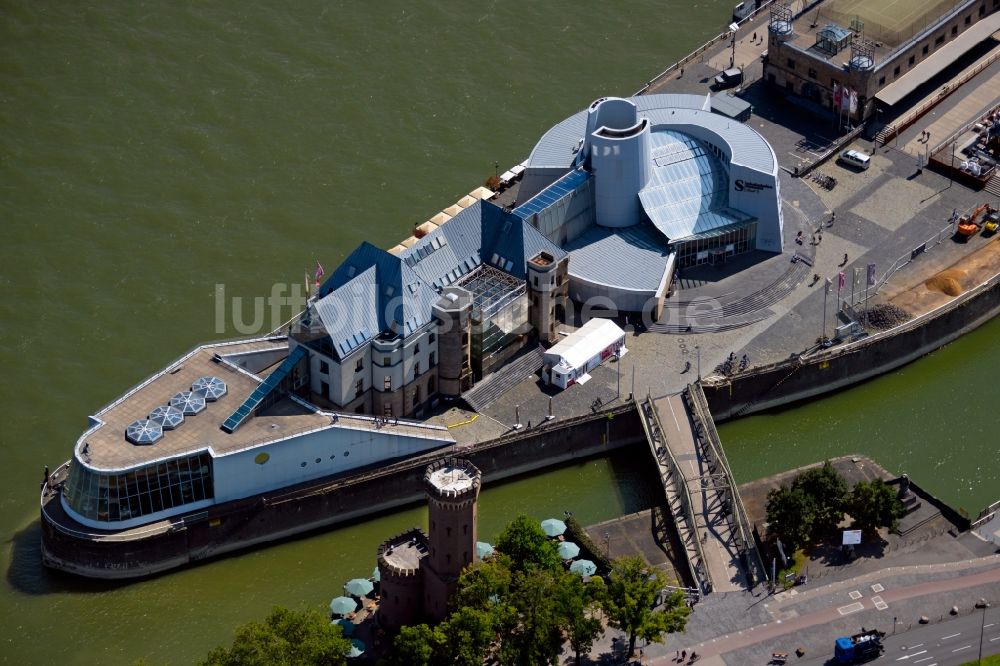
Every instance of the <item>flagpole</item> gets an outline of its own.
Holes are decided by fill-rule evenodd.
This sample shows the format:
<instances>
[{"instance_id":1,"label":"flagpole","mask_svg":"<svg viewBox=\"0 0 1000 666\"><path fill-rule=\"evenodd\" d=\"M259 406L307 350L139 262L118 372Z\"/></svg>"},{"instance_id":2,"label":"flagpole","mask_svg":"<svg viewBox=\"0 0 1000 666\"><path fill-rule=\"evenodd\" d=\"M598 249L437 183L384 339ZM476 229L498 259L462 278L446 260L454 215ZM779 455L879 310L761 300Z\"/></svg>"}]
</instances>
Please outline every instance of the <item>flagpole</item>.
<instances>
[{"instance_id":1,"label":"flagpole","mask_svg":"<svg viewBox=\"0 0 1000 666\"><path fill-rule=\"evenodd\" d=\"M824 298L823 321L823 328L821 338L821 342L825 343L826 339L826 335L828 295L830 290L830 282L828 277L824 291Z\"/></svg>"},{"instance_id":2,"label":"flagpole","mask_svg":"<svg viewBox=\"0 0 1000 666\"><path fill-rule=\"evenodd\" d=\"M853 270L852 289L852 311L856 304L855 295L855 291L857 280L858 269L856 266Z\"/></svg>"}]
</instances>

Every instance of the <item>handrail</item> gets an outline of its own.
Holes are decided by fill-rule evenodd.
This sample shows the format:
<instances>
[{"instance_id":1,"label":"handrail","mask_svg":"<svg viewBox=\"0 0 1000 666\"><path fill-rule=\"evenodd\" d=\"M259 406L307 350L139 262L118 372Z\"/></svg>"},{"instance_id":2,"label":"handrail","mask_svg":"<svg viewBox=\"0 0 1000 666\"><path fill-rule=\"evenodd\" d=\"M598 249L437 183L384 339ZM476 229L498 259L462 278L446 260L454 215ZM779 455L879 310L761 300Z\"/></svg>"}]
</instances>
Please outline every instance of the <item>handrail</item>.
<instances>
[{"instance_id":1,"label":"handrail","mask_svg":"<svg viewBox=\"0 0 1000 666\"><path fill-rule=\"evenodd\" d=\"M687 515L683 516L692 522L690 528L692 538L699 561L700 566L696 568L687 556L688 566L693 580L700 583L704 579L704 592L710 592L713 588L712 580L697 532L697 527L692 507L693 505L685 478L666 441L661 441L668 459L667 464L671 470L680 480L676 485L680 485L682 506ZM641 421L649 443L654 447L654 455L656 454L655 443L662 440L651 431L648 419L652 420L658 434L664 432L651 397L647 397L642 406ZM698 575L699 570L703 575Z\"/></svg>"},{"instance_id":2,"label":"handrail","mask_svg":"<svg viewBox=\"0 0 1000 666\"><path fill-rule=\"evenodd\" d=\"M648 81L645 85L636 92L634 96L645 94L652 86L668 76L672 72L678 69L706 51L709 48L718 42L730 37L733 33L729 29L713 37L696 49L671 65ZM764 0L759 7L742 19L736 22L737 26L741 27L757 18L774 0Z\"/></svg>"},{"instance_id":3,"label":"handrail","mask_svg":"<svg viewBox=\"0 0 1000 666\"><path fill-rule=\"evenodd\" d=\"M707 402L707 398L701 388L701 384L697 382L688 386L688 392L692 399L692 404L695 408L699 419L705 429L710 447L718 462L722 467L728 481L732 488L731 496L733 500L733 514L736 518L737 528L742 544L748 555L753 561L748 561L748 566L758 568L758 573L755 577L762 581L767 579L766 568L753 540L751 524L726 456Z\"/></svg>"}]
</instances>

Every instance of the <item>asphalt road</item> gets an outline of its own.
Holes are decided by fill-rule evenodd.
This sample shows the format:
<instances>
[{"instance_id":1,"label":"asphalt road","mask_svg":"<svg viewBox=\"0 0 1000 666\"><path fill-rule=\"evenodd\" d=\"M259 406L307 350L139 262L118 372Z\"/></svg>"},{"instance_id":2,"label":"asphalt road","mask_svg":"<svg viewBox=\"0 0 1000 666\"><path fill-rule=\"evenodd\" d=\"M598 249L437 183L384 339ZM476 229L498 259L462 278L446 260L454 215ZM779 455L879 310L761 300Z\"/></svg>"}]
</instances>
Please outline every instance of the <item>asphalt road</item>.
<instances>
[{"instance_id":1,"label":"asphalt road","mask_svg":"<svg viewBox=\"0 0 1000 666\"><path fill-rule=\"evenodd\" d=\"M917 627L907 632L887 635L884 641L885 651L882 657L870 663L877 664L896 664L900 666L959 666L976 660L979 655L980 637L982 633L982 656L986 656L1000 653L1000 608L989 608L985 614L980 610L948 621ZM796 666L819 666L832 664L833 646L831 642L829 656L807 661L795 661Z\"/></svg>"}]
</instances>

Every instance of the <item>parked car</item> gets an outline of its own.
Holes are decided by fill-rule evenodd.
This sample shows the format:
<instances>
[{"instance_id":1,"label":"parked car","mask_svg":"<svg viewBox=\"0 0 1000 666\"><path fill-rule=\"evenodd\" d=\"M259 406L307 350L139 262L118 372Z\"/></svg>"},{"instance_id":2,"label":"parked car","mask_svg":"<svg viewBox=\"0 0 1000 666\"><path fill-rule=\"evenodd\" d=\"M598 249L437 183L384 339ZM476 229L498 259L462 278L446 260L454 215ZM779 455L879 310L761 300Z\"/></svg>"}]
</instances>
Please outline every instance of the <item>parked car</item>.
<instances>
[{"instance_id":1,"label":"parked car","mask_svg":"<svg viewBox=\"0 0 1000 666\"><path fill-rule=\"evenodd\" d=\"M722 72L714 78L714 84L716 88L723 89L733 87L741 84L743 80L743 71L739 68L730 68Z\"/></svg>"},{"instance_id":2,"label":"parked car","mask_svg":"<svg viewBox=\"0 0 1000 666\"><path fill-rule=\"evenodd\" d=\"M858 151L849 149L842 152L838 158L839 162L856 168L860 170L867 170L870 165L871 159L868 155Z\"/></svg>"}]
</instances>

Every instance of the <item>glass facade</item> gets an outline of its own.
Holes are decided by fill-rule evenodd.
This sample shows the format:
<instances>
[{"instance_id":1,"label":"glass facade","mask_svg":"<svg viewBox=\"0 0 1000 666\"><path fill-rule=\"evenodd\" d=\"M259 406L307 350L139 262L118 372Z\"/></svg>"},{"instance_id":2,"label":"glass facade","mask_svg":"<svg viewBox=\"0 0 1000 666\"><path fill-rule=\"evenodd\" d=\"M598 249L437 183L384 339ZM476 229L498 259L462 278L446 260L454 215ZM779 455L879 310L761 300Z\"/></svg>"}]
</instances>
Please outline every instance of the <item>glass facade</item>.
<instances>
[{"instance_id":1,"label":"glass facade","mask_svg":"<svg viewBox=\"0 0 1000 666\"><path fill-rule=\"evenodd\" d=\"M126 472L116 473L94 472L73 460L64 492L65 501L73 511L88 519L109 523L132 519L214 497L212 463L211 456L206 452L184 458L157 463Z\"/></svg>"},{"instance_id":2,"label":"glass facade","mask_svg":"<svg viewBox=\"0 0 1000 666\"><path fill-rule=\"evenodd\" d=\"M673 248L677 254L677 264L679 268L689 267L707 263L722 263L729 257L749 251L755 248L756 240L757 222L752 222L735 228L731 227L718 233L707 233L691 239L673 244Z\"/></svg>"}]
</instances>

